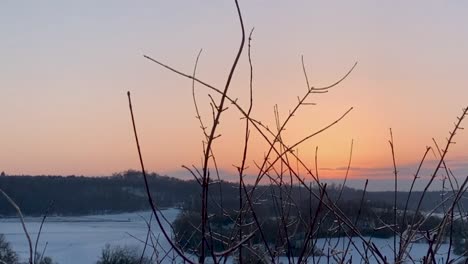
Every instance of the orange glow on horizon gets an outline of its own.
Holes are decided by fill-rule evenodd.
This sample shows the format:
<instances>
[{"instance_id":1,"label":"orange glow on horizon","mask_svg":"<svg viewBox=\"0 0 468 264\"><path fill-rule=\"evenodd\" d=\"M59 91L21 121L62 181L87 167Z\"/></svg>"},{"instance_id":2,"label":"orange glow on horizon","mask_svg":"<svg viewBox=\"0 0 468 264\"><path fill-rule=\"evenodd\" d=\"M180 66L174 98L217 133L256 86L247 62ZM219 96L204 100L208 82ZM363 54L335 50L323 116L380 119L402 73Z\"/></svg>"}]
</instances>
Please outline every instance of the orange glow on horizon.
<instances>
[{"instance_id":1,"label":"orange glow on horizon","mask_svg":"<svg viewBox=\"0 0 468 264\"><path fill-rule=\"evenodd\" d=\"M130 122L125 92L131 90L145 164L149 171L176 176L186 176L180 165L201 166L203 135L194 111L191 81L165 69L143 58L142 54L150 55L188 74L192 73L197 52L203 48L197 70L197 77L216 87L223 87L238 45L240 30L232 6L220 3L185 3L182 14L179 4L172 2L119 3L110 9L93 2L76 2L76 9L63 4L37 12L35 4L24 6L13 1L0 10L0 27L6 37L0 44L0 56L4 62L0 67L1 96L0 170L10 174L108 175L131 168L138 168L138 160ZM392 177L392 162L389 144L389 127L393 130L397 163L402 177L411 177L427 146L433 146L432 137L442 147L454 122L466 104L468 81L464 70L468 68L467 34L459 34L465 31L468 18L458 3L428 3L422 8L419 4L402 2L391 6L364 2L359 4L303 1L292 5L288 2L261 3L247 2L242 5L247 28L256 27L252 41L253 83L253 103L252 117L275 131L274 105L278 106L280 121L284 121L307 90L301 62L303 54L310 85L323 88L341 78L357 60L358 66L344 81L324 94L311 94L307 102L317 104L304 106L294 115L283 134L283 141L289 146L330 124L353 106L352 111L342 120L325 131L309 139L299 146L299 156L315 172L315 151L318 146L318 165L321 178L338 179L344 176L349 157L351 140L355 140L349 178L387 179ZM229 178L236 174L235 167L241 163L245 121L233 105L228 104L229 109L223 113L218 133L222 135L213 146L219 167ZM229 93L244 109L248 108L250 71L246 48L234 76ZM447 157L463 176L467 173L468 132L460 131ZM252 126L247 160L250 173L255 174L256 163L261 163L269 145ZM196 96L204 122L209 128L213 122L209 94L217 101L220 97L198 83L195 88ZM437 159L431 152L427 159ZM77 15L76 10L88 10ZM306 174L302 167L299 174ZM426 174L431 170L428 163Z\"/></svg>"}]
</instances>

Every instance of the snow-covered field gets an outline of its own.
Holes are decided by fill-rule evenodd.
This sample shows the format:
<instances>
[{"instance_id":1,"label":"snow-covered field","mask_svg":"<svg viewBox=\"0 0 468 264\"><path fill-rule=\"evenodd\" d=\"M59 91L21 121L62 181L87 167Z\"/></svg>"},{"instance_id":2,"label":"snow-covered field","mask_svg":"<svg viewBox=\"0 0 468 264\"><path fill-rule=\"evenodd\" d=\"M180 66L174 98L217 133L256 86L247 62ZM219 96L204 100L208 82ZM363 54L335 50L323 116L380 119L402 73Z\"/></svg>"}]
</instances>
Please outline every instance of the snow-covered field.
<instances>
[{"instance_id":1,"label":"snow-covered field","mask_svg":"<svg viewBox=\"0 0 468 264\"><path fill-rule=\"evenodd\" d=\"M333 239L318 239L317 242L316 247L322 250L326 255L328 251L328 248L334 248L334 251L340 258L345 251L348 245L349 239L331 238ZM377 247L383 256L387 257L388 262L392 264L394 255L393 250L393 238L384 239L372 238L372 241ZM409 253L410 258L407 258L407 263L413 263L411 259L418 263L422 263L422 258L427 255L429 247L428 243L412 243ZM361 254L365 255L365 251L362 240L356 237L351 240L355 246L351 245L347 254L346 259L348 260L352 257L352 263L361 263L362 258ZM436 255L436 263L446 263L449 245L447 244L442 244ZM379 263L373 256L369 250L367 253L371 263ZM321 257L314 257L321 260L318 263L327 263L327 257L323 256ZM451 251L450 260L459 259L459 256L455 255ZM330 258L330 263L336 263L333 258ZM310 263L317 263L311 260ZM398 239L396 243L399 243Z\"/></svg>"},{"instance_id":2,"label":"snow-covered field","mask_svg":"<svg viewBox=\"0 0 468 264\"><path fill-rule=\"evenodd\" d=\"M147 225L144 219L148 220L151 212L142 212L138 213L128 213L108 215L101 215L70 217L50 217L44 224L37 252L42 252L47 242L46 254L61 264L91 264L96 262L102 250L106 244L117 245L142 246L142 242L137 239L145 241L147 233ZM18 218L8 218L0 220L0 233L4 233L14 250L18 252L24 261L28 259L28 244ZM346 248L348 240L344 239L334 238L330 239L318 239L316 245L320 250L325 246L323 252L327 253L327 248L334 248L338 254L342 249ZM394 239L371 239L381 251L391 261L393 257L392 245ZM352 240L358 249L351 246L346 258L352 258L354 263L360 263L361 257L358 251L364 252L362 243L357 237ZM427 244L421 243L412 245L411 256L414 260L420 260L422 256L426 255L428 248ZM41 218L25 218L28 230L34 241L40 226ZM159 242L163 248L168 249L169 245L164 238L157 226L153 223L153 231L157 237L160 233ZM180 211L176 209L168 209L162 212L171 223ZM447 258L448 244L443 244L439 252L437 264ZM327 257L321 257L320 261L316 258L315 263L327 263ZM287 258L281 256L280 261L288 264ZM451 259L457 257L451 253ZM330 263L337 262L330 258ZM309 263L314 263L311 258Z\"/></svg>"},{"instance_id":3,"label":"snow-covered field","mask_svg":"<svg viewBox=\"0 0 468 264\"><path fill-rule=\"evenodd\" d=\"M50 256L56 261L62 264L90 264L96 262L106 244L117 245L143 246L142 242L138 241L136 237L144 241L147 234L147 225L143 218L149 221L151 212L140 212L138 213L128 213L108 215L98 215L74 217L49 217L44 224L40 238L40 242L38 248L38 252L42 252L47 242L45 255ZM0 219L0 233L5 234L6 238L11 244L14 250L19 253L24 261L29 257L29 247L20 222L18 218L9 218L7 219ZM40 226L41 218L31 218L27 217L25 220L29 233L34 241ZM162 210L168 221L173 221L180 211L176 209ZM170 248L161 233L159 241L164 248ZM153 231L157 237L161 230L153 223Z\"/></svg>"}]
</instances>

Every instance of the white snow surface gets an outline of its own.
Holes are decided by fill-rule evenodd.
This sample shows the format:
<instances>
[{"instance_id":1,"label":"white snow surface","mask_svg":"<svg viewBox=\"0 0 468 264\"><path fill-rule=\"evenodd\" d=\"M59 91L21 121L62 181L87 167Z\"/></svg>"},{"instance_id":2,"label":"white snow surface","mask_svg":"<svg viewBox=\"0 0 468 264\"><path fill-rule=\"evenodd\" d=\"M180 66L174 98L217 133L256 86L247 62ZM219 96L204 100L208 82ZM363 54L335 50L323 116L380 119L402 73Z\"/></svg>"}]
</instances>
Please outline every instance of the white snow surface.
<instances>
[{"instance_id":1,"label":"white snow surface","mask_svg":"<svg viewBox=\"0 0 468 264\"><path fill-rule=\"evenodd\" d=\"M41 233L37 252L41 253L47 243L45 256L50 256L60 264L87 264L96 263L105 244L127 246L137 246L142 248L143 244L135 238L145 241L148 229L144 219L149 220L152 212L146 211L145 212L102 215L96 215L69 217L48 217L45 222ZM29 259L29 246L21 224L18 218L0 218L0 233L3 233L14 249L20 256L23 261ZM27 228L33 242L33 247L40 225L42 218L38 217L26 217L25 220ZM153 219L152 227L156 237L159 235L159 242L163 248L171 248L161 232L155 221ZM168 221L173 222L180 211L176 209L161 210ZM163 225L169 230L167 222Z\"/></svg>"},{"instance_id":2,"label":"white snow surface","mask_svg":"<svg viewBox=\"0 0 468 264\"><path fill-rule=\"evenodd\" d=\"M145 241L148 229L146 221L150 219L151 212L146 212L66 217L48 217L43 227L37 251L41 253L47 243L45 255L51 257L60 264L91 264L96 262L106 244L114 245L143 247L143 243L135 238ZM26 261L29 256L29 247L20 222L18 218L0 218L0 233L5 234L6 238L11 244L14 250L19 253L22 260ZM327 239L317 239L316 247L327 253L327 248L335 248L338 257L343 253L349 240L345 238L335 238ZM382 254L388 258L389 262L393 262L393 238L387 239L372 238L372 242L378 247ZM358 251L364 253L362 242L359 238L352 238L356 248L352 245L347 253L347 259L352 258L352 263L361 263L362 258ZM413 244L410 253L411 257L417 264L428 251L428 244L424 243ZM41 221L41 217L26 217L25 222L34 244ZM164 250L171 248L153 219L152 229ZM161 210L168 221L173 222L179 213L178 209ZM437 256L438 262L446 260L449 246L448 244L442 244ZM327 257L315 257L315 262L310 257L308 263L327 263ZM277 261L283 263L288 263L288 258L280 257ZM458 257L451 252L450 259L454 259ZM376 259L371 257L371 263L377 263ZM166 230L170 230L169 225L164 223ZM335 263L336 259L331 258L329 263ZM230 258L227 263L232 263Z\"/></svg>"}]
</instances>

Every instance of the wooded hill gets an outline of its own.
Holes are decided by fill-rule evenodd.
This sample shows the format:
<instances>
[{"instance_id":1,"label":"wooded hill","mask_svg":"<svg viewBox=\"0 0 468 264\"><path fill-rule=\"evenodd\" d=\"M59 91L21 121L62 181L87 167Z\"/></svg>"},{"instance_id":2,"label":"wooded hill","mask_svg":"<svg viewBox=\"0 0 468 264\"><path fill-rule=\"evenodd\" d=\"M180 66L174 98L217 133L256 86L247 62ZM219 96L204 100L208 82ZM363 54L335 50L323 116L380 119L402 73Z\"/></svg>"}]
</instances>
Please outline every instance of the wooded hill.
<instances>
[{"instance_id":1,"label":"wooded hill","mask_svg":"<svg viewBox=\"0 0 468 264\"><path fill-rule=\"evenodd\" d=\"M0 177L0 187L18 204L25 215L42 215L53 201L49 213L53 215L74 215L125 212L144 210L149 209L142 176L138 171L127 171L106 177L58 176L30 176L26 175L16 176L5 175ZM171 207L175 206L194 209L199 203L201 189L196 181L192 180L187 181L151 173L148 178L151 190L156 203L160 207ZM219 201L227 208L238 207L238 185L230 182L222 182L211 185L210 192L211 199ZM372 207L381 208L387 208L393 205L394 192L367 192L365 198L367 204ZM441 200L444 192L438 191L427 192L422 205L422 211L433 209ZM360 201L364 191L350 188L344 188L341 201ZM2 197L0 201L0 215L7 216L15 216L17 211ZM409 192L398 192L398 208L404 208ZM421 196L421 192L412 192L409 206L410 210L415 207ZM333 198L337 196L341 187L337 185L327 187L329 197ZM308 195L302 187L296 186L292 193L297 196ZM462 206L468 206L467 199L461 199ZM268 186L261 186L258 188L268 188ZM264 199L269 199L266 195Z\"/></svg>"}]
</instances>

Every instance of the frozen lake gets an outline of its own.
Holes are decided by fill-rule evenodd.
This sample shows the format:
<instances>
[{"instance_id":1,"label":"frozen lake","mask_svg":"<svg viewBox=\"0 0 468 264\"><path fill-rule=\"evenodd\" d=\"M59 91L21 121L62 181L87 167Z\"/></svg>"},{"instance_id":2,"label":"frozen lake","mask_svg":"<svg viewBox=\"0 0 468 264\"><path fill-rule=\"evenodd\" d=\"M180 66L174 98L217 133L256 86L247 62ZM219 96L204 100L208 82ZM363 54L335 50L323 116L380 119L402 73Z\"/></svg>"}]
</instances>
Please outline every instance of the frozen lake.
<instances>
[{"instance_id":1,"label":"frozen lake","mask_svg":"<svg viewBox=\"0 0 468 264\"><path fill-rule=\"evenodd\" d=\"M144 219L149 220L151 212L140 212L136 213L129 213L106 215L99 215L72 217L49 217L44 224L37 252L42 252L47 242L46 254L61 264L91 264L96 262L106 244L135 246L142 247L142 241L146 240L147 230L147 225ZM28 260L28 244L20 223L17 218L0 219L0 233L4 233L14 250L18 252L23 260ZM324 248L323 252L327 253L327 248L335 248L340 255L339 251L346 247L348 240L336 238L330 239L318 239L316 246L320 249ZM393 257L393 239L374 239L372 240L383 254L391 261ZM360 263L361 257L358 251L364 252L362 243L359 239L353 238L357 249L351 246L347 255L348 259L352 257L354 263ZM413 244L410 255L417 263L428 251L428 244ZM39 229L41 218L33 218L29 217L25 219L28 230L34 241ZM164 249L168 250L169 246L154 221L151 227L156 236L160 235L159 242ZM443 244L439 252L437 263L445 263L449 244ZM169 221L173 221L179 213L179 209L167 209L162 211ZM315 263L327 263L327 257L316 258ZM287 257L281 257L279 262L288 263ZM451 253L451 259L458 257ZM330 259L330 263L335 263L334 259ZM309 262L314 263L310 257Z\"/></svg>"},{"instance_id":2,"label":"frozen lake","mask_svg":"<svg viewBox=\"0 0 468 264\"><path fill-rule=\"evenodd\" d=\"M38 248L38 252L42 252L46 243L47 245L45 256L50 256L60 264L90 264L96 262L106 244L117 245L126 245L142 247L143 243L135 238L145 241L147 233L147 225L143 218L149 221L151 213L147 211L145 212L116 214L108 215L97 215L73 217L49 217L44 224L40 238L40 242ZM5 234L6 238L11 244L14 250L19 253L23 260L27 260L29 256L29 247L20 222L18 218L10 218L6 219L0 219L0 233ZM41 218L35 218L27 217L25 220L27 228L32 240L35 240L40 226ZM167 219L172 222L180 211L177 209L162 210ZM163 247L169 248L169 246L161 233L159 241ZM153 231L157 237L160 233L160 230L153 219Z\"/></svg>"}]
</instances>

